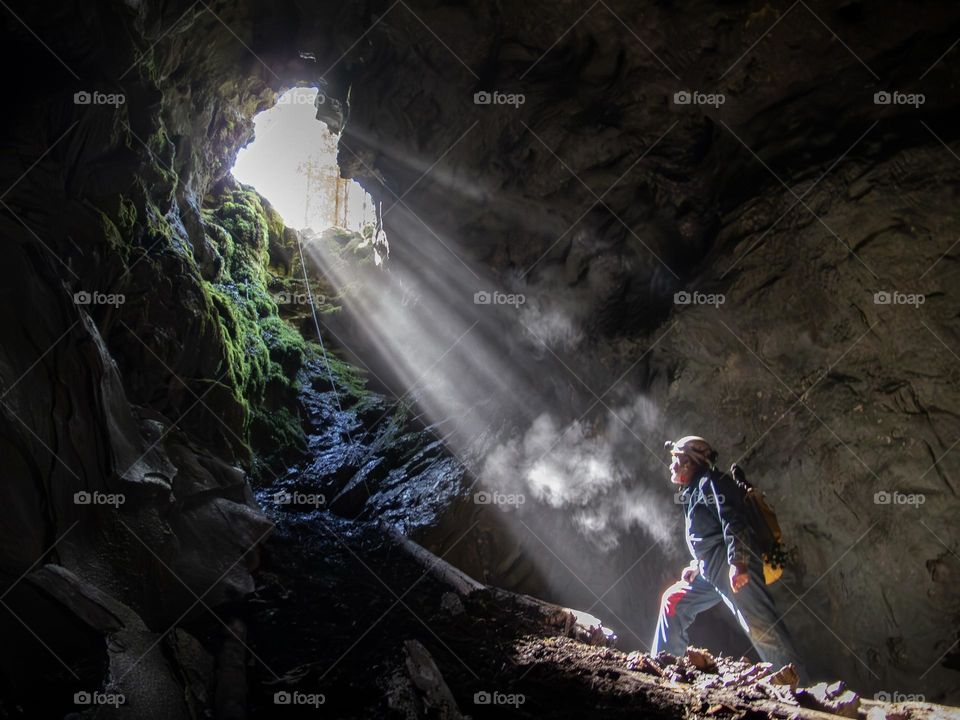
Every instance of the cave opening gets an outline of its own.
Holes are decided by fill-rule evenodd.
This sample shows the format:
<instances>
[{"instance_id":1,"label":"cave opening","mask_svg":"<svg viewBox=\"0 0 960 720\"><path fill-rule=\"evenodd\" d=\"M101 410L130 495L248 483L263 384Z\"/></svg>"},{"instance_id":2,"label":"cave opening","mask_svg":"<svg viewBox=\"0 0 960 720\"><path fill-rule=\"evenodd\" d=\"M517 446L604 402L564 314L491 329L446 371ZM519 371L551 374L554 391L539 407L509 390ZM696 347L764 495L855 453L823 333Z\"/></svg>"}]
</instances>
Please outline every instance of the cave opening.
<instances>
[{"instance_id":1,"label":"cave opening","mask_svg":"<svg viewBox=\"0 0 960 720\"><path fill-rule=\"evenodd\" d=\"M317 120L317 109L324 103L325 97L318 87L294 87L280 94L274 106L253 116L254 133L249 143L238 151L231 172L237 180L253 187L271 202L289 227L321 233L333 227L359 233L365 237L372 237L377 218L374 200L356 181L342 178L337 161L337 137L325 123Z\"/></svg>"}]
</instances>

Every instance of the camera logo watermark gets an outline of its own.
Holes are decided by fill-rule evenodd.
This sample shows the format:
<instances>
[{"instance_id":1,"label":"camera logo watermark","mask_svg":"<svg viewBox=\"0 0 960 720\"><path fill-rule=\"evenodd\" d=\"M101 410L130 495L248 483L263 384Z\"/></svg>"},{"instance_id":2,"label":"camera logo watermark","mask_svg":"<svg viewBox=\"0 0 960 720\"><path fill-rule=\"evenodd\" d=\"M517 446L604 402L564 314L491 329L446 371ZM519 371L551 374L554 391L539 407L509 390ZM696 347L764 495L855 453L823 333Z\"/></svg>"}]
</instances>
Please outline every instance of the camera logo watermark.
<instances>
[{"instance_id":1,"label":"camera logo watermark","mask_svg":"<svg viewBox=\"0 0 960 720\"><path fill-rule=\"evenodd\" d=\"M674 292L674 305L712 305L717 308L721 305L725 303L725 295L721 293L704 293L697 291L692 292L684 291Z\"/></svg>"},{"instance_id":2,"label":"camera logo watermark","mask_svg":"<svg viewBox=\"0 0 960 720\"><path fill-rule=\"evenodd\" d=\"M273 496L273 500L277 505L288 506L309 506L317 508L326 505L325 495L321 494L304 493L296 491L292 492L283 490L276 492Z\"/></svg>"},{"instance_id":3,"label":"camera logo watermark","mask_svg":"<svg viewBox=\"0 0 960 720\"><path fill-rule=\"evenodd\" d=\"M77 691L72 698L75 705L88 706L109 706L118 707L125 704L126 700L124 694L120 693Z\"/></svg>"},{"instance_id":4,"label":"camera logo watermark","mask_svg":"<svg viewBox=\"0 0 960 720\"><path fill-rule=\"evenodd\" d=\"M890 692L886 691L879 691L874 695L874 699L881 702L897 703L906 702L926 702L925 695L917 693L904 693L897 691Z\"/></svg>"},{"instance_id":5,"label":"camera logo watermark","mask_svg":"<svg viewBox=\"0 0 960 720\"><path fill-rule=\"evenodd\" d=\"M274 693L273 701L275 705L296 705L318 707L326 702L325 694L319 693L305 693L297 691L292 692L286 691L279 691Z\"/></svg>"},{"instance_id":6,"label":"camera logo watermark","mask_svg":"<svg viewBox=\"0 0 960 720\"><path fill-rule=\"evenodd\" d=\"M891 292L885 291L879 291L874 294L874 303L880 305L912 305L916 308L925 303L925 295L917 293L904 293L896 291Z\"/></svg>"},{"instance_id":7,"label":"camera logo watermark","mask_svg":"<svg viewBox=\"0 0 960 720\"><path fill-rule=\"evenodd\" d=\"M295 293L283 291L274 296L275 302L279 305L307 305L310 301L310 297L308 293ZM319 295L314 297L315 302L321 304L325 302L325 296Z\"/></svg>"},{"instance_id":8,"label":"camera logo watermark","mask_svg":"<svg viewBox=\"0 0 960 720\"><path fill-rule=\"evenodd\" d=\"M909 105L918 108L925 103L925 95L921 93L904 93L897 91L879 91L874 94L874 104L879 105Z\"/></svg>"},{"instance_id":9,"label":"camera logo watermark","mask_svg":"<svg viewBox=\"0 0 960 720\"><path fill-rule=\"evenodd\" d=\"M904 505L918 507L925 503L925 495L921 493L903 493L899 491L889 491L883 490L874 493L874 503L878 505Z\"/></svg>"},{"instance_id":10,"label":"camera logo watermark","mask_svg":"<svg viewBox=\"0 0 960 720\"><path fill-rule=\"evenodd\" d=\"M474 103L477 105L512 105L516 108L525 103L525 96L521 93L504 93L497 91L479 91L474 94Z\"/></svg>"},{"instance_id":11,"label":"camera logo watermark","mask_svg":"<svg viewBox=\"0 0 960 720\"><path fill-rule=\"evenodd\" d=\"M121 493L104 493L97 491L79 491L74 494L73 499L75 505L94 505L101 506L108 505L117 508L125 503L125 495Z\"/></svg>"},{"instance_id":12,"label":"camera logo watermark","mask_svg":"<svg viewBox=\"0 0 960 720\"><path fill-rule=\"evenodd\" d=\"M125 95L121 93L105 93L98 91L79 91L74 93L73 100L75 105L110 105L117 108L121 105L125 104Z\"/></svg>"},{"instance_id":13,"label":"camera logo watermark","mask_svg":"<svg viewBox=\"0 0 960 720\"><path fill-rule=\"evenodd\" d=\"M80 291L73 294L73 298L76 305L110 305L116 308L125 303L125 294L113 293L108 294L97 291Z\"/></svg>"},{"instance_id":14,"label":"camera logo watermark","mask_svg":"<svg viewBox=\"0 0 960 720\"><path fill-rule=\"evenodd\" d=\"M505 493L497 491L481 491L474 494L474 503L480 505L496 505L500 509L506 511L513 507L518 507L526 502L525 495L521 493Z\"/></svg>"},{"instance_id":15,"label":"camera logo watermark","mask_svg":"<svg viewBox=\"0 0 960 720\"><path fill-rule=\"evenodd\" d=\"M474 704L479 705L508 705L517 708L525 703L525 695L520 693L504 693L496 691L491 692L485 691L479 691L474 694Z\"/></svg>"},{"instance_id":16,"label":"camera logo watermark","mask_svg":"<svg viewBox=\"0 0 960 720\"><path fill-rule=\"evenodd\" d=\"M474 304L481 305L511 305L518 307L526 302L525 295L521 294L505 293L497 291L479 291L474 294Z\"/></svg>"},{"instance_id":17,"label":"camera logo watermark","mask_svg":"<svg viewBox=\"0 0 960 720\"><path fill-rule=\"evenodd\" d=\"M698 91L691 91L683 90L674 93L673 98L674 105L704 105L718 108L725 103L725 95L722 93L705 93Z\"/></svg>"}]
</instances>

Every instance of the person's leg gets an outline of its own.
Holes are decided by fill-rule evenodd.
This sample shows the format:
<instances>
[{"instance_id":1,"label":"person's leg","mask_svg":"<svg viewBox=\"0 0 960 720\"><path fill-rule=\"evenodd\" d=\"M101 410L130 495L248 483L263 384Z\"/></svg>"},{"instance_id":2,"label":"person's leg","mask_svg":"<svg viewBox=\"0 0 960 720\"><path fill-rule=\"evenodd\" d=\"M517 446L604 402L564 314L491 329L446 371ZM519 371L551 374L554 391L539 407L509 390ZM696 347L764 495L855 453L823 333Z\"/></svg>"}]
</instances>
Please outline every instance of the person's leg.
<instances>
[{"instance_id":1,"label":"person's leg","mask_svg":"<svg viewBox=\"0 0 960 720\"><path fill-rule=\"evenodd\" d=\"M750 581L737 593L732 593L729 587L717 586L724 602L733 613L753 644L763 661L772 663L777 669L791 662L796 667L802 683L806 683L808 679L805 669L784 620L778 611L763 578L762 568L751 562L749 571Z\"/></svg>"},{"instance_id":2,"label":"person's leg","mask_svg":"<svg viewBox=\"0 0 960 720\"><path fill-rule=\"evenodd\" d=\"M697 575L691 583L680 581L669 587L662 596L660 612L654 639L650 653L654 655L664 650L674 655L682 655L688 646L688 630L697 614L717 604L722 599L712 584Z\"/></svg>"}]
</instances>

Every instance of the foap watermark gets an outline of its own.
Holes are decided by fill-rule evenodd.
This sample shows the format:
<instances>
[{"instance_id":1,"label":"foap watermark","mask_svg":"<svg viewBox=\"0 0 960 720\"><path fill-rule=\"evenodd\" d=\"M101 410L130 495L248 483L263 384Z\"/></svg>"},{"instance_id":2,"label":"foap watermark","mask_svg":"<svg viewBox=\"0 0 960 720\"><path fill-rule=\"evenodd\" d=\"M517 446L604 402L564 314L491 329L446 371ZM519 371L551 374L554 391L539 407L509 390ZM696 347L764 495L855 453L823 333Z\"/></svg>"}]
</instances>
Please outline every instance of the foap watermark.
<instances>
[{"instance_id":1,"label":"foap watermark","mask_svg":"<svg viewBox=\"0 0 960 720\"><path fill-rule=\"evenodd\" d=\"M277 100L276 105L306 105L313 106L318 100L322 104L321 98L325 98L322 92L318 92L316 98L312 97L308 93L296 92L288 92L280 96Z\"/></svg>"},{"instance_id":2,"label":"foap watermark","mask_svg":"<svg viewBox=\"0 0 960 720\"><path fill-rule=\"evenodd\" d=\"M904 505L918 507L925 503L925 495L921 493L904 493L896 490L892 491L881 490L874 494L874 503L878 505Z\"/></svg>"},{"instance_id":3,"label":"foap watermark","mask_svg":"<svg viewBox=\"0 0 960 720\"><path fill-rule=\"evenodd\" d=\"M505 693L497 691L479 691L474 694L474 704L479 705L508 705L517 708L525 703L525 695L520 693Z\"/></svg>"},{"instance_id":4,"label":"foap watermark","mask_svg":"<svg viewBox=\"0 0 960 720\"><path fill-rule=\"evenodd\" d=\"M897 291L890 292L886 291L879 291L874 294L874 303L880 305L912 305L916 308L925 303L925 295L917 293L905 293Z\"/></svg>"},{"instance_id":5,"label":"foap watermark","mask_svg":"<svg viewBox=\"0 0 960 720\"><path fill-rule=\"evenodd\" d=\"M123 693L117 693L94 691L79 691L74 694L73 699L74 704L80 706L112 706L116 708L126 703L126 699Z\"/></svg>"},{"instance_id":6,"label":"foap watermark","mask_svg":"<svg viewBox=\"0 0 960 720\"><path fill-rule=\"evenodd\" d=\"M277 491L273 496L273 500L277 505L288 506L308 506L318 508L326 504L325 495L316 493L304 493L297 491L290 492L285 490Z\"/></svg>"},{"instance_id":7,"label":"foap watermark","mask_svg":"<svg viewBox=\"0 0 960 720\"><path fill-rule=\"evenodd\" d=\"M894 703L909 702L926 702L925 695L917 693L905 693L895 690L891 692L885 691L879 691L874 694L874 700L882 702Z\"/></svg>"},{"instance_id":8,"label":"foap watermark","mask_svg":"<svg viewBox=\"0 0 960 720\"><path fill-rule=\"evenodd\" d=\"M117 108L125 103L125 95L121 93L105 93L98 91L79 91L74 93L73 100L75 105L109 105Z\"/></svg>"},{"instance_id":9,"label":"foap watermark","mask_svg":"<svg viewBox=\"0 0 960 720\"><path fill-rule=\"evenodd\" d=\"M897 91L885 91L879 91L874 94L874 104L879 105L909 105L918 108L925 103L925 95L921 93L904 93Z\"/></svg>"},{"instance_id":10,"label":"foap watermark","mask_svg":"<svg viewBox=\"0 0 960 720\"><path fill-rule=\"evenodd\" d=\"M721 293L704 293L697 291L692 292L684 291L674 292L674 305L712 305L717 308L721 305L725 303L725 295Z\"/></svg>"},{"instance_id":11,"label":"foap watermark","mask_svg":"<svg viewBox=\"0 0 960 720\"><path fill-rule=\"evenodd\" d=\"M525 295L518 293L505 293L498 291L479 291L474 294L474 304L481 305L511 305L518 307L526 302Z\"/></svg>"},{"instance_id":12,"label":"foap watermark","mask_svg":"<svg viewBox=\"0 0 960 720\"><path fill-rule=\"evenodd\" d=\"M674 93L673 98L674 105L704 105L718 108L725 103L725 95L722 93L705 93L697 90L691 91L683 90Z\"/></svg>"},{"instance_id":13,"label":"foap watermark","mask_svg":"<svg viewBox=\"0 0 960 720\"><path fill-rule=\"evenodd\" d=\"M101 506L108 505L117 508L125 503L125 495L121 493L105 493L98 491L79 491L74 493L73 500L75 505L94 505Z\"/></svg>"},{"instance_id":14,"label":"foap watermark","mask_svg":"<svg viewBox=\"0 0 960 720\"><path fill-rule=\"evenodd\" d=\"M516 108L525 103L525 96L521 93L504 93L497 91L479 91L474 94L474 103L477 105L512 105Z\"/></svg>"},{"instance_id":15,"label":"foap watermark","mask_svg":"<svg viewBox=\"0 0 960 720\"><path fill-rule=\"evenodd\" d=\"M507 493L496 491L481 491L474 494L474 500L475 504L484 505L496 505L500 510L505 510L525 504L526 500L524 494L520 493Z\"/></svg>"},{"instance_id":16,"label":"foap watermark","mask_svg":"<svg viewBox=\"0 0 960 720\"><path fill-rule=\"evenodd\" d=\"M79 291L74 294L73 298L76 305L108 305L118 307L125 303L125 295L120 293L104 293L97 291Z\"/></svg>"},{"instance_id":17,"label":"foap watermark","mask_svg":"<svg viewBox=\"0 0 960 720\"><path fill-rule=\"evenodd\" d=\"M698 501L710 505L714 504L722 506L725 502L725 495L721 493L711 494L705 493L698 489L698 490L685 494L683 490L679 490L674 493L674 504L685 504Z\"/></svg>"},{"instance_id":18,"label":"foap watermark","mask_svg":"<svg viewBox=\"0 0 960 720\"><path fill-rule=\"evenodd\" d=\"M274 693L273 699L274 705L289 705L310 706L317 708L326 702L325 694L319 693L306 693L298 691L278 691Z\"/></svg>"},{"instance_id":19,"label":"foap watermark","mask_svg":"<svg viewBox=\"0 0 960 720\"><path fill-rule=\"evenodd\" d=\"M310 301L310 295L304 292L296 293L283 291L274 296L275 302L279 305L307 305ZM325 302L325 296L319 295L314 298L317 303L321 304Z\"/></svg>"}]
</instances>

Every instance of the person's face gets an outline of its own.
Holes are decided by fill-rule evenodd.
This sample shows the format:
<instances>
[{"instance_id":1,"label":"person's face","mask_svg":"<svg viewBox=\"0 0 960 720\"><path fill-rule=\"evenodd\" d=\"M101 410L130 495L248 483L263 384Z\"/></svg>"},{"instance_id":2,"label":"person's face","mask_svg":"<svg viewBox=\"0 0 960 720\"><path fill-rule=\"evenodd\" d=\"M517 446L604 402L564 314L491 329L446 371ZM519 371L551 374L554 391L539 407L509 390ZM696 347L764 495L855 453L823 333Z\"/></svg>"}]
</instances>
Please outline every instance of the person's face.
<instances>
[{"instance_id":1,"label":"person's face","mask_svg":"<svg viewBox=\"0 0 960 720\"><path fill-rule=\"evenodd\" d=\"M671 477L671 482L680 485L685 485L690 481L694 464L688 456L680 452L679 454L673 455L670 467Z\"/></svg>"}]
</instances>

